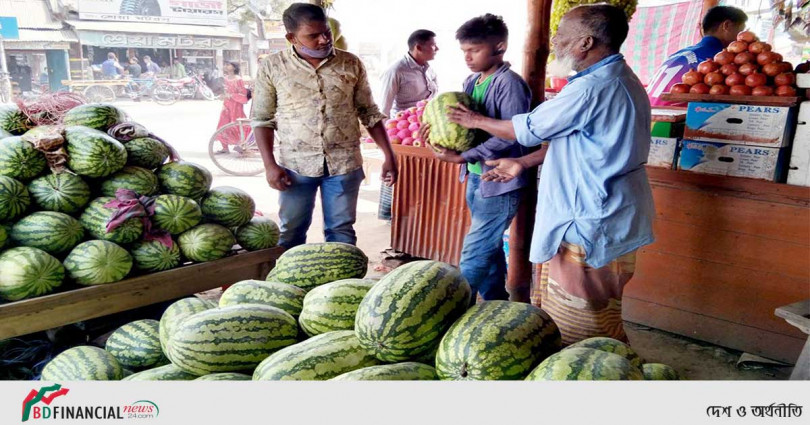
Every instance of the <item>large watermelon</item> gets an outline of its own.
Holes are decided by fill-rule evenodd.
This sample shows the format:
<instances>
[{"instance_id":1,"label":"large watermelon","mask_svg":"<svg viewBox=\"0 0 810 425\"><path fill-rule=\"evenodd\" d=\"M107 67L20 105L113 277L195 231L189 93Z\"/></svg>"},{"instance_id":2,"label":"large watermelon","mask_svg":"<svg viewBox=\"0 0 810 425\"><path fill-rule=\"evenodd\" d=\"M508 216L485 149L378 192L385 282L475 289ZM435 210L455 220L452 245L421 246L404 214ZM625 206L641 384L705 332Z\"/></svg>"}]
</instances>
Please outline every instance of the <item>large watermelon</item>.
<instances>
[{"instance_id":1,"label":"large watermelon","mask_svg":"<svg viewBox=\"0 0 810 425\"><path fill-rule=\"evenodd\" d=\"M75 126L66 128L65 132L67 141L68 167L77 174L94 178L100 178L109 176L125 167L127 156L126 150L122 144L105 133L85 127Z\"/></svg>"},{"instance_id":2,"label":"large watermelon","mask_svg":"<svg viewBox=\"0 0 810 425\"><path fill-rule=\"evenodd\" d=\"M15 179L4 176L0 176L0 222L8 221L12 221L23 214L30 204L30 196L28 191L24 184Z\"/></svg>"},{"instance_id":3,"label":"large watermelon","mask_svg":"<svg viewBox=\"0 0 810 425\"><path fill-rule=\"evenodd\" d=\"M124 144L127 154L127 164L148 169L153 170L161 166L169 156L169 149L161 142L153 138L147 137L133 139Z\"/></svg>"},{"instance_id":4,"label":"large watermelon","mask_svg":"<svg viewBox=\"0 0 810 425\"><path fill-rule=\"evenodd\" d=\"M487 301L474 306L453 324L441 340L436 357L436 370L441 380L523 380L538 363L561 348L561 335L555 323L543 310L530 304L505 301Z\"/></svg>"},{"instance_id":5,"label":"large watermelon","mask_svg":"<svg viewBox=\"0 0 810 425\"><path fill-rule=\"evenodd\" d=\"M374 281L359 279L346 279L325 284L315 288L306 294L303 303L303 308L299 318L300 326L308 335L312 336L332 331L343 330L353 330L357 310L364 297L375 283Z\"/></svg>"},{"instance_id":6,"label":"large watermelon","mask_svg":"<svg viewBox=\"0 0 810 425\"><path fill-rule=\"evenodd\" d=\"M60 382L69 381L100 380L122 380L124 372L122 367L112 355L103 349L92 346L76 346L61 353L54 358L43 368L41 376L42 381Z\"/></svg>"},{"instance_id":7,"label":"large watermelon","mask_svg":"<svg viewBox=\"0 0 810 425\"><path fill-rule=\"evenodd\" d=\"M270 219L265 217L253 217L250 222L239 227L235 233L237 241L241 247L249 251L253 251L270 248L277 246L279 240L280 232L278 225Z\"/></svg>"},{"instance_id":8,"label":"large watermelon","mask_svg":"<svg viewBox=\"0 0 810 425\"><path fill-rule=\"evenodd\" d=\"M84 230L78 220L64 213L48 211L40 211L31 214L21 219L13 226L11 236L18 245L38 248L51 254L60 254L70 250L80 243L84 236Z\"/></svg>"},{"instance_id":9,"label":"large watermelon","mask_svg":"<svg viewBox=\"0 0 810 425\"><path fill-rule=\"evenodd\" d=\"M134 242L140 239L144 230L144 225L141 217L133 217L126 220L119 226L109 232L107 230L107 225L115 213L114 209L103 206L116 198L109 197L99 197L92 201L87 207L80 217L80 221L85 230L96 239L104 240L120 244L126 244Z\"/></svg>"},{"instance_id":10,"label":"large watermelon","mask_svg":"<svg viewBox=\"0 0 810 425\"><path fill-rule=\"evenodd\" d=\"M617 354L589 348L567 348L548 357L535 368L525 379L532 381L565 380L644 380L643 374L640 369L634 366L625 358Z\"/></svg>"},{"instance_id":11,"label":"large watermelon","mask_svg":"<svg viewBox=\"0 0 810 425\"><path fill-rule=\"evenodd\" d=\"M19 136L5 138L0 140L0 175L2 175L25 181L29 180L41 174L47 170L48 166L44 154L38 150L29 142L24 140Z\"/></svg>"},{"instance_id":12,"label":"large watermelon","mask_svg":"<svg viewBox=\"0 0 810 425\"><path fill-rule=\"evenodd\" d=\"M136 369L153 367L165 360L159 341L159 322L151 319L144 319L125 324L113 332L106 341L105 349L116 358L123 367Z\"/></svg>"},{"instance_id":13,"label":"large watermelon","mask_svg":"<svg viewBox=\"0 0 810 425\"><path fill-rule=\"evenodd\" d=\"M284 347L295 344L298 331L297 323L292 316L280 309L264 305L237 305L207 310L185 318L167 339L168 357L173 363L186 372L201 375L216 372L235 372L251 370L270 354Z\"/></svg>"},{"instance_id":14,"label":"large watermelon","mask_svg":"<svg viewBox=\"0 0 810 425\"><path fill-rule=\"evenodd\" d=\"M37 207L43 210L73 214L79 212L89 201L91 197L91 193L89 185L80 177L70 173L65 172L58 174L51 174L35 179L28 185L28 189Z\"/></svg>"},{"instance_id":15,"label":"large watermelon","mask_svg":"<svg viewBox=\"0 0 810 425\"><path fill-rule=\"evenodd\" d=\"M627 359L633 365L639 369L645 361L628 345L615 339L607 337L593 337L575 343L568 346L566 349L579 347L584 348L590 348L617 354Z\"/></svg>"},{"instance_id":16,"label":"large watermelon","mask_svg":"<svg viewBox=\"0 0 810 425\"><path fill-rule=\"evenodd\" d=\"M64 266L70 277L76 282L82 285L96 285L116 282L125 278L132 268L132 258L127 251L114 243L107 241L91 240L75 247L65 259Z\"/></svg>"},{"instance_id":17,"label":"large watermelon","mask_svg":"<svg viewBox=\"0 0 810 425\"><path fill-rule=\"evenodd\" d=\"M49 293L62 284L65 276L65 270L62 264L54 257L42 250L28 247L15 247L0 253L0 297L10 301L15 301L42 295Z\"/></svg>"},{"instance_id":18,"label":"large watermelon","mask_svg":"<svg viewBox=\"0 0 810 425\"><path fill-rule=\"evenodd\" d=\"M187 197L176 195L160 195L155 199L154 206L154 214L151 219L154 226L158 229L166 230L173 235L178 235L190 229L199 224L202 219L202 213L198 203Z\"/></svg>"},{"instance_id":19,"label":"large watermelon","mask_svg":"<svg viewBox=\"0 0 810 425\"><path fill-rule=\"evenodd\" d=\"M201 224L181 234L178 239L181 251L186 258L196 262L203 262L216 260L225 257L232 249L236 242L234 237L230 230L220 225L214 224Z\"/></svg>"},{"instance_id":20,"label":"large watermelon","mask_svg":"<svg viewBox=\"0 0 810 425\"><path fill-rule=\"evenodd\" d=\"M98 130L105 131L115 125L126 121L127 117L124 111L110 104L95 103L77 106L73 108L66 113L63 119L63 125L68 126L83 126Z\"/></svg>"},{"instance_id":21,"label":"large watermelon","mask_svg":"<svg viewBox=\"0 0 810 425\"><path fill-rule=\"evenodd\" d=\"M388 274L371 288L361 303L356 316L355 331L362 344L382 361L393 362L412 360L434 349L450 326L466 311L470 301L471 288L458 269L447 264L434 261L416 261L401 266Z\"/></svg>"},{"instance_id":22,"label":"large watermelon","mask_svg":"<svg viewBox=\"0 0 810 425\"><path fill-rule=\"evenodd\" d=\"M161 346L165 355L168 352L166 346L168 336L172 334L182 320L196 313L215 308L216 304L208 300L196 297L189 297L177 301L170 305L163 313L160 320L159 334Z\"/></svg>"},{"instance_id":23,"label":"large watermelon","mask_svg":"<svg viewBox=\"0 0 810 425\"><path fill-rule=\"evenodd\" d=\"M204 375L194 380L201 381L243 381L252 380L251 376L246 374L230 372L225 372L221 373L216 373Z\"/></svg>"},{"instance_id":24,"label":"large watermelon","mask_svg":"<svg viewBox=\"0 0 810 425\"><path fill-rule=\"evenodd\" d=\"M168 247L161 242L156 240L136 242L129 251L133 258L135 268L142 271L153 272L168 270L176 267L180 265L181 261L180 249L177 243L173 241L172 246Z\"/></svg>"},{"instance_id":25,"label":"large watermelon","mask_svg":"<svg viewBox=\"0 0 810 425\"><path fill-rule=\"evenodd\" d=\"M14 135L20 135L26 132L33 125L19 108L16 104L0 104L0 129Z\"/></svg>"},{"instance_id":26,"label":"large watermelon","mask_svg":"<svg viewBox=\"0 0 810 425\"><path fill-rule=\"evenodd\" d=\"M225 307L230 305L249 304L260 304L267 305L281 309L294 317L298 317L302 309L304 297L306 293L301 289L291 285L281 283L256 280L244 280L234 284L224 291L219 301L219 307Z\"/></svg>"},{"instance_id":27,"label":"large watermelon","mask_svg":"<svg viewBox=\"0 0 810 425\"><path fill-rule=\"evenodd\" d=\"M151 171L144 168L132 166L126 166L108 178L101 184L101 193L105 196L115 197L118 189L128 189L133 191L142 196L151 196L157 194L159 190L159 184L157 176Z\"/></svg>"},{"instance_id":28,"label":"large watermelon","mask_svg":"<svg viewBox=\"0 0 810 425\"><path fill-rule=\"evenodd\" d=\"M423 380L438 380L436 369L431 366L425 364L413 362L405 362L396 364L372 366L345 373L334 378L331 380L352 381L399 381L406 380L410 381Z\"/></svg>"},{"instance_id":29,"label":"large watermelon","mask_svg":"<svg viewBox=\"0 0 810 425\"><path fill-rule=\"evenodd\" d=\"M123 379L125 381L185 381L197 379L198 375L192 374L184 371L173 364L169 363L169 364L135 373Z\"/></svg>"},{"instance_id":30,"label":"large watermelon","mask_svg":"<svg viewBox=\"0 0 810 425\"><path fill-rule=\"evenodd\" d=\"M360 249L353 245L333 242L300 245L291 249L280 256L275 265L265 280L291 284L308 291L322 284L343 279L364 277L367 272L368 264L368 258Z\"/></svg>"},{"instance_id":31,"label":"large watermelon","mask_svg":"<svg viewBox=\"0 0 810 425\"><path fill-rule=\"evenodd\" d=\"M379 364L378 360L362 346L352 331L337 331L322 334L276 352L265 359L255 370L253 376L253 380L328 380L342 374L362 368Z\"/></svg>"},{"instance_id":32,"label":"large watermelon","mask_svg":"<svg viewBox=\"0 0 810 425\"><path fill-rule=\"evenodd\" d=\"M677 371L672 367L665 364L655 363L646 363L642 365L642 372L645 380L680 380L680 377Z\"/></svg>"},{"instance_id":33,"label":"large watermelon","mask_svg":"<svg viewBox=\"0 0 810 425\"><path fill-rule=\"evenodd\" d=\"M433 99L429 101L424 110L423 121L430 125L430 143L435 146L442 147L459 152L463 152L473 147L475 140L475 132L460 125L450 122L447 117L447 107L462 104L469 108L473 108L473 101L471 97L465 93L461 92L447 92L438 95Z\"/></svg>"},{"instance_id":34,"label":"large watermelon","mask_svg":"<svg viewBox=\"0 0 810 425\"><path fill-rule=\"evenodd\" d=\"M190 162L181 161L164 164L158 171L159 182L166 193L188 197L195 200L199 200L209 191L212 181L212 175L207 169L201 166Z\"/></svg>"},{"instance_id":35,"label":"large watermelon","mask_svg":"<svg viewBox=\"0 0 810 425\"><path fill-rule=\"evenodd\" d=\"M201 200L201 207L204 217L210 221L220 224L226 227L237 227L249 223L255 212L255 202L247 193L240 189L227 186L212 188Z\"/></svg>"}]
</instances>

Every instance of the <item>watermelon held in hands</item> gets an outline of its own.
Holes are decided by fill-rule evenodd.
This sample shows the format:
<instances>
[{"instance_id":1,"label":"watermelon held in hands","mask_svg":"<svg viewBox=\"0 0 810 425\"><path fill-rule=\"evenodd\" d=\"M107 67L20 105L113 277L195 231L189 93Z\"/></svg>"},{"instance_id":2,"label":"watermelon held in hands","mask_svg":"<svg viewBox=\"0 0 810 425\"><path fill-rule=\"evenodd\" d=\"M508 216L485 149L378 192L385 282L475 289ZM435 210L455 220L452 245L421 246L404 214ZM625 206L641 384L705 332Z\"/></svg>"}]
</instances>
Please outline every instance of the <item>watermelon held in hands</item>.
<instances>
[{"instance_id":1,"label":"watermelon held in hands","mask_svg":"<svg viewBox=\"0 0 810 425\"><path fill-rule=\"evenodd\" d=\"M41 249L53 255L61 254L70 250L82 241L84 234L84 230L78 220L64 213L48 211L40 211L31 214L21 219L13 226L11 236L18 245Z\"/></svg>"},{"instance_id":2,"label":"watermelon held in hands","mask_svg":"<svg viewBox=\"0 0 810 425\"><path fill-rule=\"evenodd\" d=\"M41 380L54 382L95 380L106 381L121 380L124 375L123 369L115 357L103 349L91 346L79 346L68 349L55 357L42 369Z\"/></svg>"},{"instance_id":3,"label":"watermelon held in hands","mask_svg":"<svg viewBox=\"0 0 810 425\"><path fill-rule=\"evenodd\" d=\"M277 224L269 218L263 217L253 217L249 223L239 226L235 234L236 239L240 246L249 251L253 251L271 248L277 246L280 235L280 230Z\"/></svg>"},{"instance_id":4,"label":"watermelon held in hands","mask_svg":"<svg viewBox=\"0 0 810 425\"><path fill-rule=\"evenodd\" d=\"M196 262L205 262L220 259L226 256L232 249L236 242L235 238L229 229L217 224L201 224L183 233L179 236L178 241L181 251L186 258Z\"/></svg>"},{"instance_id":5,"label":"watermelon held in hands","mask_svg":"<svg viewBox=\"0 0 810 425\"><path fill-rule=\"evenodd\" d=\"M471 97L465 93L461 92L448 92L437 95L434 99L430 100L425 108L422 121L430 125L430 143L435 146L442 147L459 152L463 152L474 147L475 138L475 134L474 130L464 128L461 125L450 122L447 117L447 107L461 104L469 108L473 108L473 101Z\"/></svg>"},{"instance_id":6,"label":"watermelon held in hands","mask_svg":"<svg viewBox=\"0 0 810 425\"><path fill-rule=\"evenodd\" d=\"M122 144L105 133L86 127L74 126L65 128L67 144L66 150L68 155L68 167L77 174L93 178L101 178L114 174L125 166L127 159L127 152Z\"/></svg>"},{"instance_id":7,"label":"watermelon held in hands","mask_svg":"<svg viewBox=\"0 0 810 425\"><path fill-rule=\"evenodd\" d=\"M58 260L46 252L36 248L26 247L15 247L0 253L0 298L11 301L15 301L47 294L51 292L62 284L65 276L65 268Z\"/></svg>"},{"instance_id":8,"label":"watermelon held in hands","mask_svg":"<svg viewBox=\"0 0 810 425\"><path fill-rule=\"evenodd\" d=\"M105 349L116 358L123 367L134 369L154 367L165 360L159 341L159 322L151 319L144 319L125 324L113 332L106 341Z\"/></svg>"},{"instance_id":9,"label":"watermelon held in hands","mask_svg":"<svg viewBox=\"0 0 810 425\"><path fill-rule=\"evenodd\" d=\"M23 214L30 205L30 195L26 186L17 180L6 176L0 176L0 222L12 221Z\"/></svg>"},{"instance_id":10,"label":"watermelon held in hands","mask_svg":"<svg viewBox=\"0 0 810 425\"><path fill-rule=\"evenodd\" d=\"M308 291L320 285L342 279L361 278L366 275L368 266L368 257L358 248L351 244L332 242L299 245L283 253L277 261L275 266L267 276L265 280L291 284Z\"/></svg>"},{"instance_id":11,"label":"watermelon held in hands","mask_svg":"<svg viewBox=\"0 0 810 425\"><path fill-rule=\"evenodd\" d=\"M50 174L33 180L28 186L28 190L36 205L42 210L59 212L67 214L73 214L80 211L89 201L91 197L91 192L89 186L80 176L65 172L57 174Z\"/></svg>"},{"instance_id":12,"label":"watermelon held in hands","mask_svg":"<svg viewBox=\"0 0 810 425\"><path fill-rule=\"evenodd\" d=\"M125 112L113 105L100 103L94 103L92 104L80 105L73 108L66 113L63 119L63 126L83 126L102 131L107 131L111 126L127 121L127 116Z\"/></svg>"},{"instance_id":13,"label":"watermelon held in hands","mask_svg":"<svg viewBox=\"0 0 810 425\"><path fill-rule=\"evenodd\" d=\"M132 267L132 258L127 251L114 243L100 240L92 240L78 245L68 255L63 263L70 278L80 285L90 286L116 282L125 278L129 273Z\"/></svg>"},{"instance_id":14,"label":"watermelon held in hands","mask_svg":"<svg viewBox=\"0 0 810 425\"><path fill-rule=\"evenodd\" d=\"M525 378L529 381L570 380L643 380L644 378L641 370L632 364L625 358L617 354L590 348L575 347L565 349L548 357L542 362Z\"/></svg>"},{"instance_id":15,"label":"watermelon held in hands","mask_svg":"<svg viewBox=\"0 0 810 425\"><path fill-rule=\"evenodd\" d=\"M202 212L205 218L211 221L229 228L242 226L250 222L255 212L255 203L251 196L242 190L232 187L224 186L211 189L201 200L201 205Z\"/></svg>"},{"instance_id":16,"label":"watermelon held in hands","mask_svg":"<svg viewBox=\"0 0 810 425\"><path fill-rule=\"evenodd\" d=\"M152 196L158 193L160 186L157 176L151 171L144 168L132 166L125 166L119 171L107 178L101 185L101 192L103 196L115 197L118 189L127 189L133 191L140 196Z\"/></svg>"},{"instance_id":17,"label":"watermelon held in hands","mask_svg":"<svg viewBox=\"0 0 810 425\"><path fill-rule=\"evenodd\" d=\"M197 202L187 197L176 195L160 195L155 199L154 206L155 213L152 217L152 223L158 229L167 231L173 235L178 235L192 228L200 223L202 219L202 212L200 207Z\"/></svg>"},{"instance_id":18,"label":"watermelon held in hands","mask_svg":"<svg viewBox=\"0 0 810 425\"><path fill-rule=\"evenodd\" d=\"M43 173L49 168L44 154L35 148L33 144L24 140L19 136L5 138L0 141L0 175L11 177L23 181L27 181L34 178Z\"/></svg>"},{"instance_id":19,"label":"watermelon held in hands","mask_svg":"<svg viewBox=\"0 0 810 425\"><path fill-rule=\"evenodd\" d=\"M206 168L194 163L182 161L168 163L161 166L157 173L161 186L166 193L188 197L196 201L202 198L210 189L212 181L212 175Z\"/></svg>"}]
</instances>

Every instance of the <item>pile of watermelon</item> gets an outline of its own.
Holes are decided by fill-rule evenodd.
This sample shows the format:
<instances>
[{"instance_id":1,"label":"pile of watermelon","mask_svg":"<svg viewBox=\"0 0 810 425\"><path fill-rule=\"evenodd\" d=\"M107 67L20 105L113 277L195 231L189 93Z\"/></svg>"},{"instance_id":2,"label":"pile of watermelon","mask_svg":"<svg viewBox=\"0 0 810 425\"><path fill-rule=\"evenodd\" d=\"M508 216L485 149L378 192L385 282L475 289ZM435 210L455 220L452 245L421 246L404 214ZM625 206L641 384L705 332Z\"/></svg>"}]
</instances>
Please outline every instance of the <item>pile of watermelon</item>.
<instances>
[{"instance_id":1,"label":"pile of watermelon","mask_svg":"<svg viewBox=\"0 0 810 425\"><path fill-rule=\"evenodd\" d=\"M678 379L677 373L666 365L645 363L627 344L608 338L592 338L560 350L561 338L555 323L543 310L528 304L503 301L487 301L470 307L471 288L456 267L434 261L417 261L401 266L378 281L364 279L369 259L356 247L339 243L303 244L284 253L266 279L236 282L223 293L218 304L194 296L173 303L158 321L140 320L121 327L106 341L106 350L95 347L76 347L57 356L43 369L42 380L124 379L129 380L562 380Z\"/></svg>"},{"instance_id":2,"label":"pile of watermelon","mask_svg":"<svg viewBox=\"0 0 810 425\"><path fill-rule=\"evenodd\" d=\"M255 202L246 192L230 187L211 187L211 173L200 165L178 160L169 163L171 147L153 137L115 138L112 128L128 121L127 114L116 106L105 104L85 104L66 112L61 126L33 126L16 105L0 105L0 300L14 301L44 295L70 286L64 283L88 286L117 282L135 273L148 273L172 269L188 261L203 262L220 259L232 253L236 244L250 251L277 246L279 232L277 225L269 219L254 216ZM63 142L61 149L34 146L57 139ZM60 161L54 161L52 155L60 155Z\"/></svg>"}]
</instances>

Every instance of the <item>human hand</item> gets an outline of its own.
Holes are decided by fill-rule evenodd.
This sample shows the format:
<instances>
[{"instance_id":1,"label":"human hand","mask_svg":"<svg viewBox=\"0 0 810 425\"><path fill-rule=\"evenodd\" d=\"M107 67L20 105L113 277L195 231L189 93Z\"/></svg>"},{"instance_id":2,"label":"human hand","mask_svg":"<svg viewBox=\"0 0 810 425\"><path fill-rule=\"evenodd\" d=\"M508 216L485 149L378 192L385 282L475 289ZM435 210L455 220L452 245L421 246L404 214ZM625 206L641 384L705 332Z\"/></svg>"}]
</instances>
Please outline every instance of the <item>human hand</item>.
<instances>
[{"instance_id":1,"label":"human hand","mask_svg":"<svg viewBox=\"0 0 810 425\"><path fill-rule=\"evenodd\" d=\"M385 185L390 187L394 185L397 181L398 175L397 169L395 161L391 159L386 159L382 165L381 174L382 178Z\"/></svg>"},{"instance_id":2,"label":"human hand","mask_svg":"<svg viewBox=\"0 0 810 425\"><path fill-rule=\"evenodd\" d=\"M469 109L469 108L464 105L459 103L458 105L447 107L447 116L449 121L460 125L466 128L471 129L477 128L476 127L478 120L482 115Z\"/></svg>"},{"instance_id":3,"label":"human hand","mask_svg":"<svg viewBox=\"0 0 810 425\"><path fill-rule=\"evenodd\" d=\"M430 146L430 126L427 122L423 122L420 127L418 131L419 138L425 143Z\"/></svg>"},{"instance_id":4,"label":"human hand","mask_svg":"<svg viewBox=\"0 0 810 425\"><path fill-rule=\"evenodd\" d=\"M453 163L457 163L462 164L467 162L458 152L448 149L441 147L435 146L431 144L428 144L432 149L434 153L434 156L443 161Z\"/></svg>"},{"instance_id":5,"label":"human hand","mask_svg":"<svg viewBox=\"0 0 810 425\"><path fill-rule=\"evenodd\" d=\"M284 191L292 185L292 181L287 173L285 169L277 165L266 169L266 179L270 187L279 191Z\"/></svg>"},{"instance_id":6,"label":"human hand","mask_svg":"<svg viewBox=\"0 0 810 425\"><path fill-rule=\"evenodd\" d=\"M494 168L481 176L483 180L503 183L508 182L519 176L526 168L517 160L508 158L503 158L496 160L490 160L486 161L486 165Z\"/></svg>"}]
</instances>

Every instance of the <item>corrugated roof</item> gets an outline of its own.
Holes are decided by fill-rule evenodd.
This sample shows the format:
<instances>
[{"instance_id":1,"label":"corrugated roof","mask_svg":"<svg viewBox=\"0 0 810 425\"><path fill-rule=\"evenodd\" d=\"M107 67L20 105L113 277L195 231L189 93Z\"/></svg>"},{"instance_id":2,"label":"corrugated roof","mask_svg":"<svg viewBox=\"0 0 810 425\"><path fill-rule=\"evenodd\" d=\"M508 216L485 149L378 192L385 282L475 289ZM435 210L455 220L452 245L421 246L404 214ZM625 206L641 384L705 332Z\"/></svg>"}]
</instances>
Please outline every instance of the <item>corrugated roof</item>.
<instances>
[{"instance_id":1,"label":"corrugated roof","mask_svg":"<svg viewBox=\"0 0 810 425\"><path fill-rule=\"evenodd\" d=\"M51 29L60 30L63 26L61 22L53 17L47 4L46 0L0 0L0 9L3 15L17 17L19 28L36 29Z\"/></svg>"},{"instance_id":2,"label":"corrugated roof","mask_svg":"<svg viewBox=\"0 0 810 425\"><path fill-rule=\"evenodd\" d=\"M165 34L192 35L216 37L239 38L243 38L243 34L231 30L226 27L216 27L170 24L119 22L85 21L73 20L69 20L65 22L77 30L90 31L121 32L132 33Z\"/></svg>"},{"instance_id":3,"label":"corrugated roof","mask_svg":"<svg viewBox=\"0 0 810 425\"><path fill-rule=\"evenodd\" d=\"M19 29L19 41L22 42L32 41L53 42L78 42L78 39L73 31L69 30L46 30L24 29ZM18 41L16 40L6 40L7 43Z\"/></svg>"}]
</instances>

